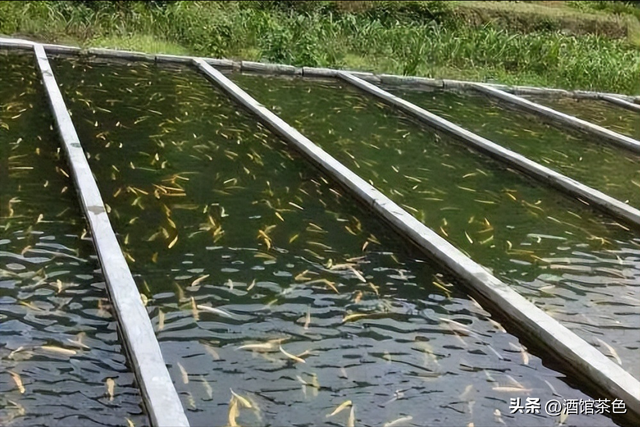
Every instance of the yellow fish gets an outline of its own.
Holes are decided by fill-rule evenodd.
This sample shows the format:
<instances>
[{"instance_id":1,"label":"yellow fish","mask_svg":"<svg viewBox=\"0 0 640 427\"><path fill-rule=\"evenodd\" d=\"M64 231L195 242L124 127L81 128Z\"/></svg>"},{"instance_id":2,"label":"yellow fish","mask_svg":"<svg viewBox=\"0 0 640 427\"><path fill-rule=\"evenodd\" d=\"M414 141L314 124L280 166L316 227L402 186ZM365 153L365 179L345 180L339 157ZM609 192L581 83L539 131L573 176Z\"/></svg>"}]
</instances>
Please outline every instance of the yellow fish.
<instances>
[{"instance_id":1,"label":"yellow fish","mask_svg":"<svg viewBox=\"0 0 640 427\"><path fill-rule=\"evenodd\" d=\"M300 363L305 363L307 362L303 359L297 356L291 354L285 351L282 347L283 346L279 346L279 349L284 355L293 360Z\"/></svg>"},{"instance_id":2,"label":"yellow fish","mask_svg":"<svg viewBox=\"0 0 640 427\"><path fill-rule=\"evenodd\" d=\"M112 401L114 396L115 384L115 383L114 379L110 378L109 377L106 381L107 391L109 397L109 401Z\"/></svg>"},{"instance_id":3,"label":"yellow fish","mask_svg":"<svg viewBox=\"0 0 640 427\"><path fill-rule=\"evenodd\" d=\"M25 392L25 388L21 379L20 375L14 372L10 371L9 371L17 387L21 394L24 394Z\"/></svg>"},{"instance_id":4,"label":"yellow fish","mask_svg":"<svg viewBox=\"0 0 640 427\"><path fill-rule=\"evenodd\" d=\"M326 415L327 418L331 417L339 413L343 410L353 404L351 400L347 400L339 405L331 414Z\"/></svg>"}]
</instances>

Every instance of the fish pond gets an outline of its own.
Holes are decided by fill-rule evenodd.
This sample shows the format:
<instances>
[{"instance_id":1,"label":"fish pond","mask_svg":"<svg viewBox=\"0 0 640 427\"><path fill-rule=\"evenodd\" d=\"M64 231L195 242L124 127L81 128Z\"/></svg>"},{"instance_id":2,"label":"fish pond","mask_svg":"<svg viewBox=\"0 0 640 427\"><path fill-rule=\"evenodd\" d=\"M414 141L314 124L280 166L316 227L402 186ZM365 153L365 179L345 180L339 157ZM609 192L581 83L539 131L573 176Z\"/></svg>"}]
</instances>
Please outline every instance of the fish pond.
<instances>
[{"instance_id":1,"label":"fish pond","mask_svg":"<svg viewBox=\"0 0 640 427\"><path fill-rule=\"evenodd\" d=\"M537 115L523 111L506 103L501 103L483 94L474 91L456 92L452 91L403 89L397 86L384 88L392 93L458 125L554 170L640 209L640 156L603 141L597 137L543 123ZM640 123L640 114L637 119Z\"/></svg>"},{"instance_id":2,"label":"fish pond","mask_svg":"<svg viewBox=\"0 0 640 427\"><path fill-rule=\"evenodd\" d=\"M470 297L456 280L393 232L320 172L190 67L160 67L143 63L127 64L56 58L52 66L106 204L109 215L155 328L164 357L192 425L270 426L489 425L515 424L549 426L558 422L557 417L532 416L509 411L510 398L589 398L524 345ZM346 114L327 127L320 104L315 110L288 118L296 127L315 114L326 129L337 129L330 144L336 144L338 129L366 125ZM626 230L618 227L605 228L594 215L592 228L612 245L629 238ZM306 109L307 87L299 93L289 91L288 82L278 80L279 97ZM543 302L563 314L570 291L559 285ZM622 243L618 257L602 248L602 268L614 270L619 258L635 274ZM603 416L569 416L577 424L612 425L614 421ZM540 232L538 239L513 232L514 250L520 249L525 241L538 244L551 240ZM520 253L508 271L524 284L526 270L517 270L528 258ZM610 333L606 341L619 346L621 357L632 360ZM569 310L582 310L593 297L583 298ZM396 118L388 131L402 138ZM525 287L527 296L540 296L534 285ZM368 129L354 144L362 145L371 133ZM378 107L368 99L359 111ZM609 292L627 292L622 282ZM489 227L478 213L479 229ZM590 257L591 240L581 249ZM603 288L600 298L606 307L607 295ZM570 264L557 259L559 270ZM271 101L257 92L262 103Z\"/></svg>"},{"instance_id":3,"label":"fish pond","mask_svg":"<svg viewBox=\"0 0 640 427\"><path fill-rule=\"evenodd\" d=\"M432 129L344 83L294 78L257 76L235 73L230 77L250 94L415 216L508 284L543 310L627 369L635 378L640 378L640 273L640 240L638 233L576 200L506 167L502 163L469 148L464 143ZM493 116L486 116L487 122L504 120Z\"/></svg>"},{"instance_id":4,"label":"fish pond","mask_svg":"<svg viewBox=\"0 0 640 427\"><path fill-rule=\"evenodd\" d=\"M69 174L65 159L61 157L60 146L32 54L0 53L0 426L68 426L72 425L97 426L149 425L142 407L142 400L120 344L101 272Z\"/></svg>"},{"instance_id":5,"label":"fish pond","mask_svg":"<svg viewBox=\"0 0 640 427\"><path fill-rule=\"evenodd\" d=\"M627 109L604 100L582 99L567 97L555 97L526 95L525 98L542 105L552 108L556 110L579 118L621 134L640 140L640 113Z\"/></svg>"}]
</instances>

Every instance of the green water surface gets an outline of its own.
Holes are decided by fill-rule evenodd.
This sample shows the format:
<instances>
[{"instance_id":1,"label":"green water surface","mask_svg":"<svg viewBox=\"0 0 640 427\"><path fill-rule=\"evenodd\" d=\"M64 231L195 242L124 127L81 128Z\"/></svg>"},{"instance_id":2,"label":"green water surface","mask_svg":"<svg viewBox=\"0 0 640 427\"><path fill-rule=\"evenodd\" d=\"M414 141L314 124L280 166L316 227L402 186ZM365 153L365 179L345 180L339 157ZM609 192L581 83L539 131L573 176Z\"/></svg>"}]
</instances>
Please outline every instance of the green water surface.
<instances>
[{"instance_id":1,"label":"green water surface","mask_svg":"<svg viewBox=\"0 0 640 427\"><path fill-rule=\"evenodd\" d=\"M512 108L506 103L502 104L482 94L472 91L464 92L415 90L403 89L396 86L386 90L475 133L541 164L640 209L640 155L631 152L601 141L596 137L565 129L542 123L536 115Z\"/></svg>"},{"instance_id":2,"label":"green water surface","mask_svg":"<svg viewBox=\"0 0 640 427\"><path fill-rule=\"evenodd\" d=\"M637 232L563 194L506 167L489 157L472 150L464 144L415 121L344 83L296 78L253 76L234 73L230 77L257 99L423 222L515 288L518 292L619 363L635 376L640 378L640 287L640 240Z\"/></svg>"},{"instance_id":3,"label":"green water surface","mask_svg":"<svg viewBox=\"0 0 640 427\"><path fill-rule=\"evenodd\" d=\"M122 426L132 422L135 426L149 425L142 408L142 400L119 343L115 320L112 316L102 276L71 179L66 162L60 155L60 146L32 54L0 52L0 425L5 426ZM113 396L109 393L107 382L113 380Z\"/></svg>"},{"instance_id":4,"label":"green water surface","mask_svg":"<svg viewBox=\"0 0 640 427\"><path fill-rule=\"evenodd\" d=\"M54 69L123 248L140 289L145 296L167 363L192 425L230 425L232 420L241 426L342 425L378 426L405 417L405 425L501 425L506 422L542 426L555 422L551 417L509 413L509 398L534 393L546 401L558 393L568 397L588 398L562 381L562 375L545 366L466 295L438 266L425 259L286 145L218 91L211 83L191 68L161 68L144 64L101 64L61 58L54 61ZM609 418L575 416L578 422L609 425ZM342 412L328 416L347 399L353 403ZM250 402L245 407L234 393Z\"/></svg>"},{"instance_id":5,"label":"green water surface","mask_svg":"<svg viewBox=\"0 0 640 427\"><path fill-rule=\"evenodd\" d=\"M556 97L528 95L524 97L532 101L546 106L606 128L618 133L629 136L640 141L640 113L627 109L604 100L584 99L579 99L568 97Z\"/></svg>"}]
</instances>

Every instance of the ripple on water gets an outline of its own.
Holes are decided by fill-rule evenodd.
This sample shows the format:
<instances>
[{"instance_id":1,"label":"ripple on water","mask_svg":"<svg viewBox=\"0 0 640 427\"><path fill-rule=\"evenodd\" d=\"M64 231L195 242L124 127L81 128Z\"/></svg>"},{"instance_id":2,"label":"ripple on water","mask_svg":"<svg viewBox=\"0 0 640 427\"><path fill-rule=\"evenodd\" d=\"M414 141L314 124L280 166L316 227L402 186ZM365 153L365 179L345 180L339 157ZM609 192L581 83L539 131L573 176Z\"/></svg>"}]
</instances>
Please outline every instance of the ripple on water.
<instances>
[{"instance_id":1,"label":"ripple on water","mask_svg":"<svg viewBox=\"0 0 640 427\"><path fill-rule=\"evenodd\" d=\"M548 368L461 291L459 285L376 220L336 186L218 92L206 79L187 68L166 69L144 64L109 66L56 60L54 66L105 199L111 210L110 216L139 287L145 295L164 356L192 425L226 425L234 421L243 426L290 425L346 425L352 412L358 426L375 426L411 415L415 425L491 425L508 424L547 425L555 420L509 413L509 397L534 396L549 400L556 392L567 397L588 398L564 382L562 375ZM575 417L576 422L611 426L611 419ZM327 417L347 399L353 403L342 412Z\"/></svg>"},{"instance_id":2,"label":"ripple on water","mask_svg":"<svg viewBox=\"0 0 640 427\"><path fill-rule=\"evenodd\" d=\"M85 224L69 179L61 172L68 167L55 152L59 142L49 126L53 123L35 71L32 55L7 54L0 52L0 159L0 310L0 425L15 426L45 425L50 426L123 426L130 420L137 426L148 425L134 377L128 368L115 329L115 323L108 308L104 283L90 242L80 238ZM108 394L105 383L108 378L114 379L116 385L112 399Z\"/></svg>"}]
</instances>

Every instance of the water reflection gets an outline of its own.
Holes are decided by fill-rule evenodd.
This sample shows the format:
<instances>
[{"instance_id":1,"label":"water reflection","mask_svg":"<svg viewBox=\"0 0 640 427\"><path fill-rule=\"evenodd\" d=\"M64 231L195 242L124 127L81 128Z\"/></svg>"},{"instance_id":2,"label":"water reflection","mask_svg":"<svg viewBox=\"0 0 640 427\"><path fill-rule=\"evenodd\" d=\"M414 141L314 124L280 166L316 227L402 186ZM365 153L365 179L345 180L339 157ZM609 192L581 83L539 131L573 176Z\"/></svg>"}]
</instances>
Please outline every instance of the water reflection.
<instances>
[{"instance_id":1,"label":"water reflection","mask_svg":"<svg viewBox=\"0 0 640 427\"><path fill-rule=\"evenodd\" d=\"M252 95L379 189L432 229L467 253L476 261L492 269L496 276L514 285L514 289L601 350L635 376L639 378L640 314L640 243L637 233L552 189L546 187L469 148L465 144L420 124L380 102L341 82L269 77L232 74L232 78Z\"/></svg>"},{"instance_id":2,"label":"water reflection","mask_svg":"<svg viewBox=\"0 0 640 427\"><path fill-rule=\"evenodd\" d=\"M397 237L280 141L213 88L203 77L188 68L164 69L143 64L109 65L58 58L54 69L108 206L110 215L154 322L164 355L193 425L380 425L404 418L405 425L496 425L509 422L548 426L552 418L509 413L509 397L533 395L548 399L558 395L588 398L565 384L561 375L545 367L485 311L462 293L458 284ZM612 420L602 417L574 418L597 425L610 425Z\"/></svg>"},{"instance_id":3,"label":"water reflection","mask_svg":"<svg viewBox=\"0 0 640 427\"><path fill-rule=\"evenodd\" d=\"M526 96L524 97L532 101L571 115L609 129L613 131L636 139L640 139L640 114L603 100L583 99L577 99L569 97L562 97Z\"/></svg>"},{"instance_id":4,"label":"water reflection","mask_svg":"<svg viewBox=\"0 0 640 427\"><path fill-rule=\"evenodd\" d=\"M399 96L490 140L527 157L532 160L592 187L640 209L640 157L596 138L566 129L561 130L551 125L542 123L536 115L524 112L516 108L510 108L508 103L501 104L487 96L474 92L428 91L401 89L396 87L386 89Z\"/></svg>"},{"instance_id":5,"label":"water reflection","mask_svg":"<svg viewBox=\"0 0 640 427\"><path fill-rule=\"evenodd\" d=\"M65 162L60 159L59 147L32 55L0 52L0 239L0 425L43 425L122 426L130 422L137 426L149 424L141 409L141 398L118 341L115 322L111 315L102 275L95 257L90 238L83 230L85 225ZM113 391L106 386L113 381Z\"/></svg>"}]
</instances>

